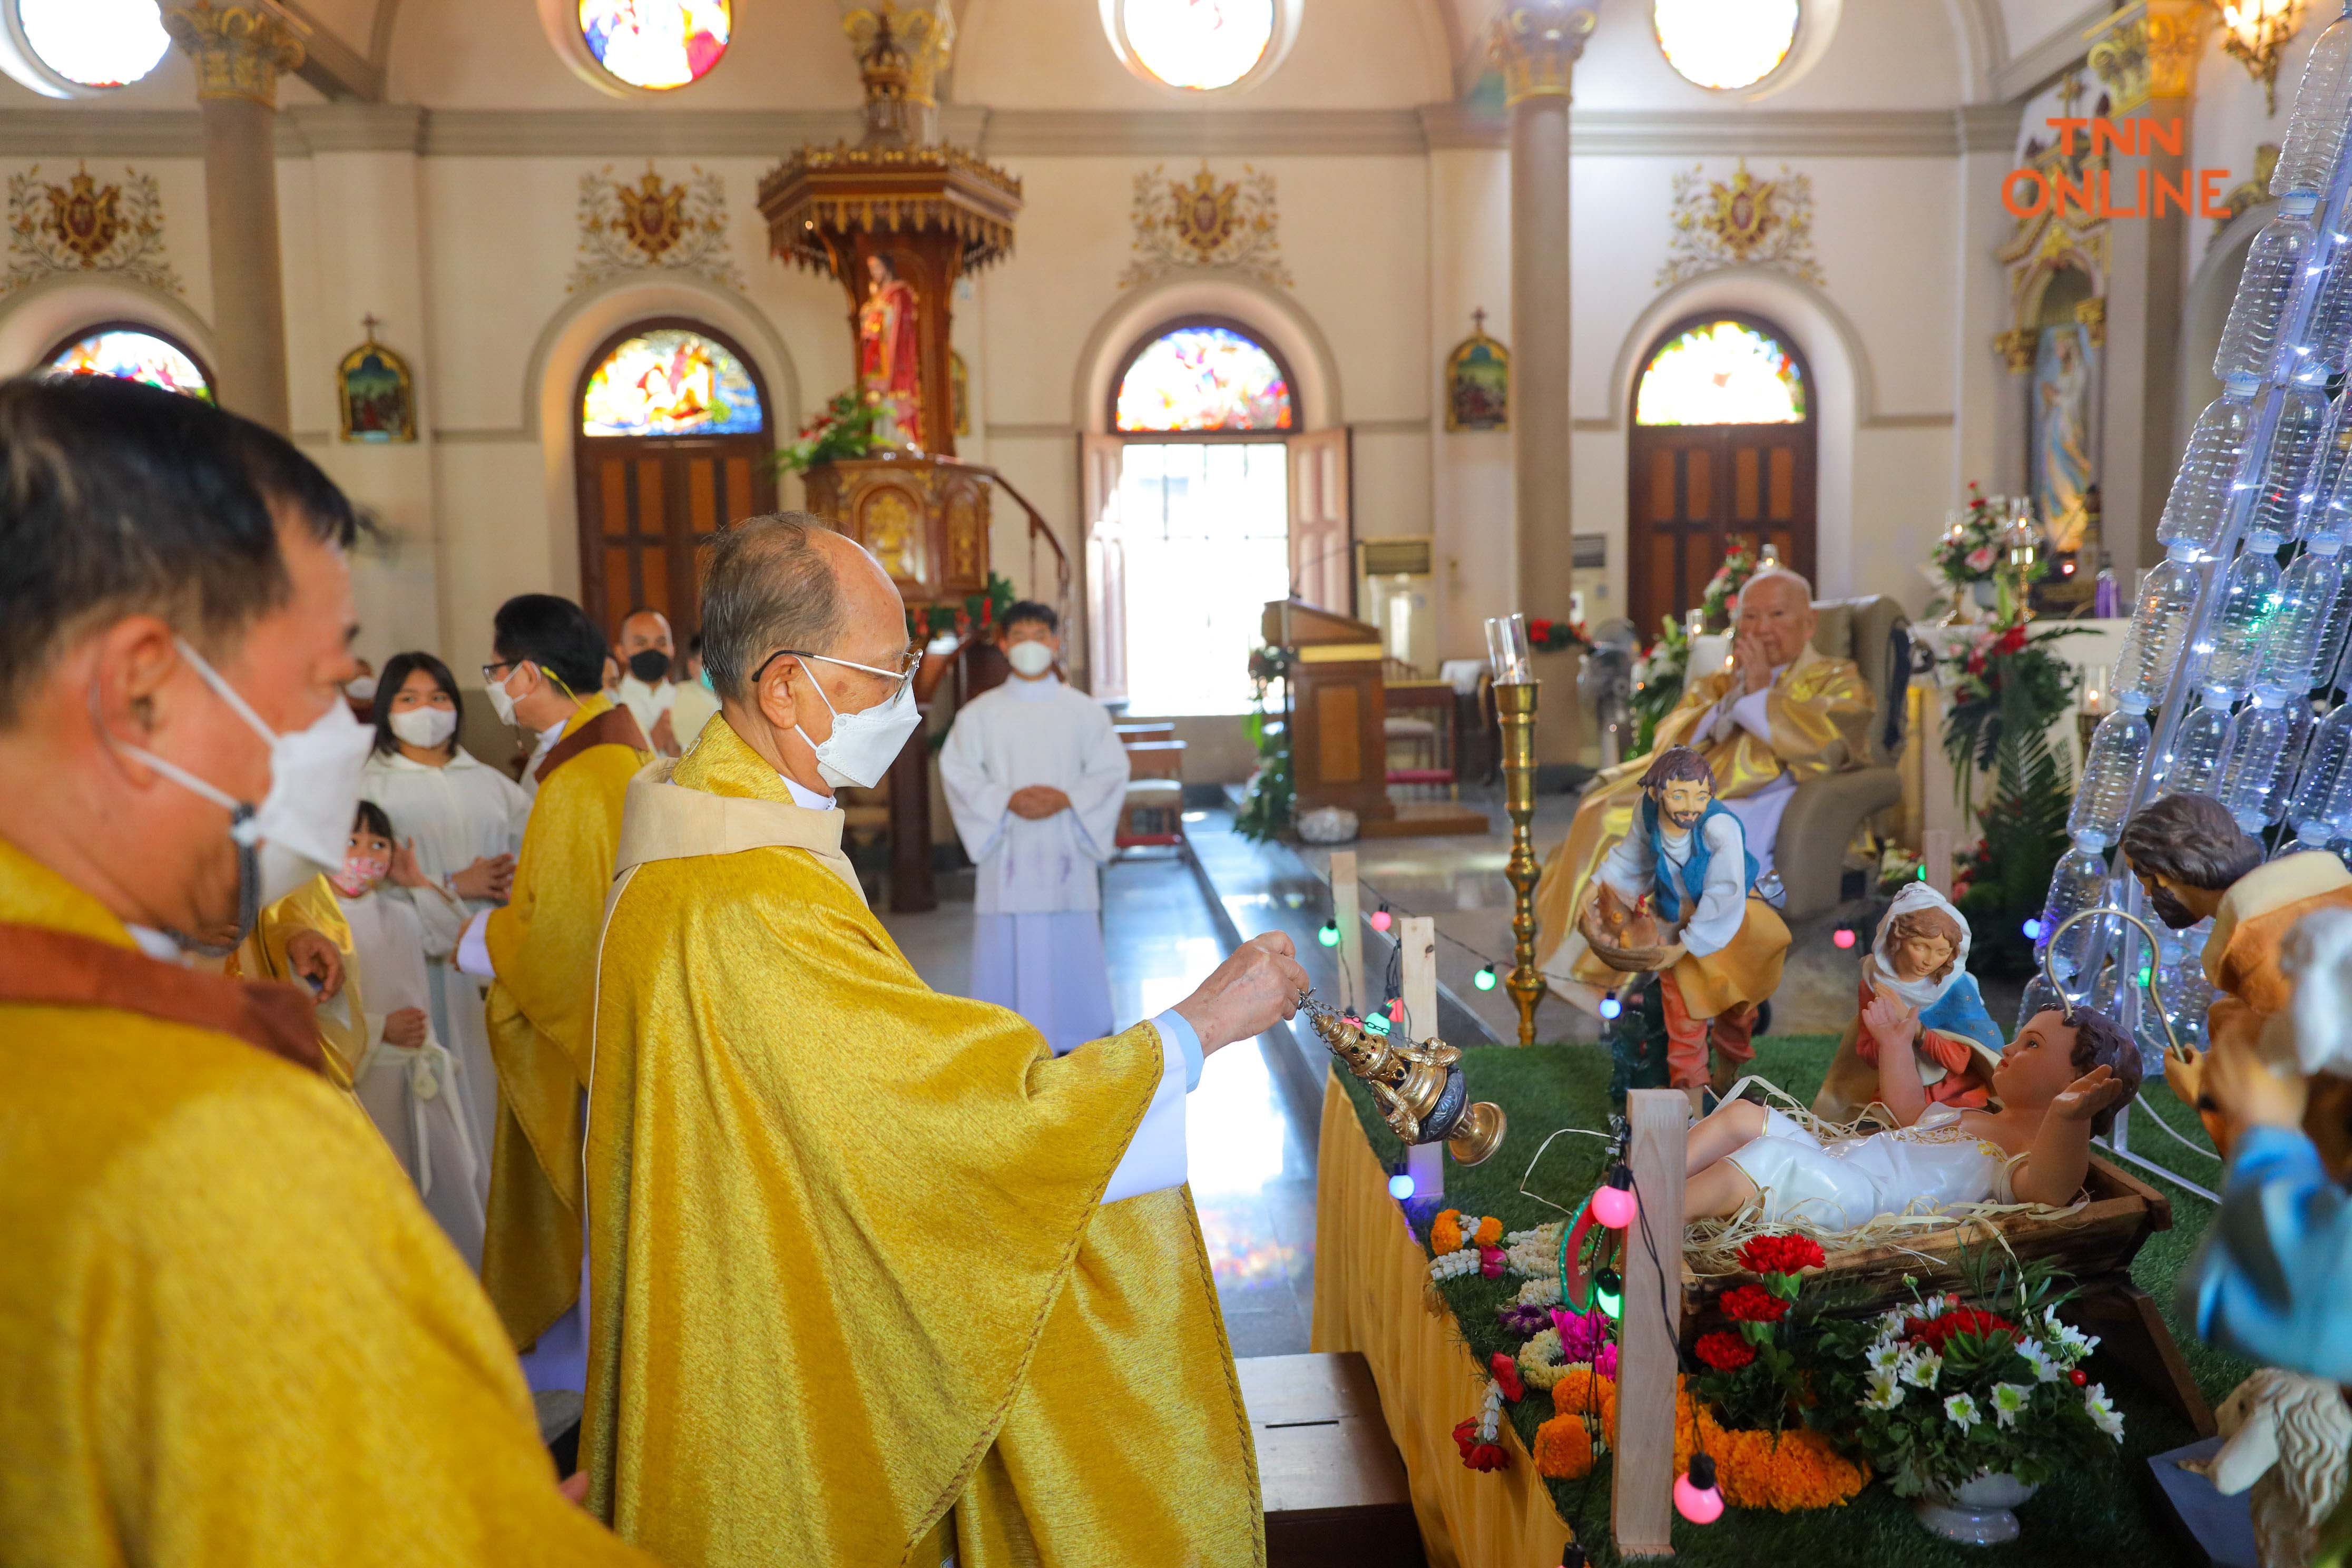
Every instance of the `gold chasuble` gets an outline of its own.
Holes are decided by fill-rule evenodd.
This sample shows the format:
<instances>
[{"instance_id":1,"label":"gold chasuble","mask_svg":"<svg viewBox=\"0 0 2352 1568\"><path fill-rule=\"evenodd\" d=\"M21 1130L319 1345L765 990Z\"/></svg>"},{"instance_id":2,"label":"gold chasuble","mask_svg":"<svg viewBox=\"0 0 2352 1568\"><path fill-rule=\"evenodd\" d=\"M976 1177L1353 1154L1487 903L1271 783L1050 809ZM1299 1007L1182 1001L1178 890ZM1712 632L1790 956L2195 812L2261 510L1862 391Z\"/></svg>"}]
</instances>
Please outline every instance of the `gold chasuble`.
<instances>
[{"instance_id":1,"label":"gold chasuble","mask_svg":"<svg viewBox=\"0 0 2352 1568\"><path fill-rule=\"evenodd\" d=\"M1776 782L1784 769L1796 784L1861 764L1867 757L1866 731L1875 705L1853 661L1822 654L1808 644L1769 689L1767 703L1771 739L1769 743L1738 725L1720 742L1699 731L1738 675L1729 668L1690 683L1678 705L1658 723L1653 751L1601 773L1578 805L1569 834L1546 860L1537 891L1538 964L1602 986L1623 978L1593 958L1573 926L1591 876L1629 829L1641 797L1640 781L1658 752L1679 743L1700 752L1711 764L1718 801L1755 795ZM1561 962L1553 961L1565 941L1572 944Z\"/></svg>"},{"instance_id":2,"label":"gold chasuble","mask_svg":"<svg viewBox=\"0 0 2352 1568\"><path fill-rule=\"evenodd\" d=\"M581 1096L586 1083L596 940L620 835L623 803L629 780L651 754L631 716L600 693L583 700L539 770L540 784L520 846L509 901L489 915L484 937L497 975L486 1001L489 1043L499 1076L499 1109L493 1146L482 1281L517 1347L528 1349L577 1301L581 1271Z\"/></svg>"},{"instance_id":3,"label":"gold chasuble","mask_svg":"<svg viewBox=\"0 0 2352 1568\"><path fill-rule=\"evenodd\" d=\"M344 983L336 998L315 1008L316 1030L324 1050L326 1073L331 1081L348 1092L368 1047L362 984L348 921L323 874L261 910L253 935L239 950L236 967L243 972L251 954L254 976L293 984L308 993L310 987L293 973L288 950L288 939L299 930L313 930L339 948L344 966Z\"/></svg>"},{"instance_id":4,"label":"gold chasuble","mask_svg":"<svg viewBox=\"0 0 2352 1568\"><path fill-rule=\"evenodd\" d=\"M334 1564L337 1568L545 1564L652 1566L562 1497L513 1350L479 1289L375 1131L321 1075L306 1000L287 986L243 983L147 959L100 903L12 846L0 841L0 1561L59 1568Z\"/></svg>"},{"instance_id":5,"label":"gold chasuble","mask_svg":"<svg viewBox=\"0 0 2352 1568\"><path fill-rule=\"evenodd\" d=\"M1162 1077L1162 1042L1149 1023L1055 1058L1043 1037L1011 1011L929 991L865 904L839 848L842 812L806 809L720 716L681 760L649 766L635 782L600 963L588 1152L593 1289L589 1383L581 1447L593 1509L663 1561L705 1568L934 1564L950 1546L964 1568L1262 1565L1265 1554L1255 1455L1189 1187L1098 1204Z\"/></svg>"}]
</instances>

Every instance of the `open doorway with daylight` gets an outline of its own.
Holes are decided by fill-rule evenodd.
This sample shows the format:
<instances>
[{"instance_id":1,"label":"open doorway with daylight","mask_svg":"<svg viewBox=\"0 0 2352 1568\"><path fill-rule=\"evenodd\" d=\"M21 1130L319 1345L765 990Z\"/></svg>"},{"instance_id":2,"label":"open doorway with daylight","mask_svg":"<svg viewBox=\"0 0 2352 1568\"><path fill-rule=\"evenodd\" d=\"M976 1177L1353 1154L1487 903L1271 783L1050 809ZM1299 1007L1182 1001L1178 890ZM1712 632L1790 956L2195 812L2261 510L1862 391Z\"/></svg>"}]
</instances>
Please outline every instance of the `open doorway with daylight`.
<instances>
[{"instance_id":1,"label":"open doorway with daylight","mask_svg":"<svg viewBox=\"0 0 2352 1568\"><path fill-rule=\"evenodd\" d=\"M1627 610L1644 638L1655 634L1661 619L1699 605L1706 584L1733 543L1771 547L1781 563L1815 582L1817 422L1813 377L1787 331L1760 318L1720 310L1685 319L1667 328L1651 345L1635 387L1630 452Z\"/></svg>"},{"instance_id":2,"label":"open doorway with daylight","mask_svg":"<svg viewBox=\"0 0 2352 1568\"><path fill-rule=\"evenodd\" d=\"M1082 478L1089 531L1087 558L1093 694L1139 716L1238 715L1251 707L1248 663L1266 602L1293 596L1343 616L1352 613L1348 430L1303 431L1294 377L1278 352L1244 323L1199 316L1163 323L1133 345L1112 379L1108 434L1085 437Z\"/></svg>"}]
</instances>

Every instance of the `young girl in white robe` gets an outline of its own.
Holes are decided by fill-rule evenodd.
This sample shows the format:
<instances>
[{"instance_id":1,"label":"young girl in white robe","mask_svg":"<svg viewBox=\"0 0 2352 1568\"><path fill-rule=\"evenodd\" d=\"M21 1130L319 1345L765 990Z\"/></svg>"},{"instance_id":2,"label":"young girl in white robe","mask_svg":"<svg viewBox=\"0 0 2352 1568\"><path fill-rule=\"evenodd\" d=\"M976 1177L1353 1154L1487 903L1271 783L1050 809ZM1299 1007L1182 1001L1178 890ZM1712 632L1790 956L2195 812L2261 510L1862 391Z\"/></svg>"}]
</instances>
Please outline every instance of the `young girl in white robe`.
<instances>
[{"instance_id":1,"label":"young girl in white robe","mask_svg":"<svg viewBox=\"0 0 2352 1568\"><path fill-rule=\"evenodd\" d=\"M446 955L464 927L463 907L418 874L396 847L392 823L379 805L362 801L341 868L329 878L352 933L353 967L364 1004L368 1047L354 1075L354 1092L417 1187L426 1207L467 1261L478 1271L485 1236L486 1165L471 1132L469 1115L451 1053L435 1037L425 963L428 952ZM419 886L412 902L389 897L382 889L400 858Z\"/></svg>"}]
</instances>

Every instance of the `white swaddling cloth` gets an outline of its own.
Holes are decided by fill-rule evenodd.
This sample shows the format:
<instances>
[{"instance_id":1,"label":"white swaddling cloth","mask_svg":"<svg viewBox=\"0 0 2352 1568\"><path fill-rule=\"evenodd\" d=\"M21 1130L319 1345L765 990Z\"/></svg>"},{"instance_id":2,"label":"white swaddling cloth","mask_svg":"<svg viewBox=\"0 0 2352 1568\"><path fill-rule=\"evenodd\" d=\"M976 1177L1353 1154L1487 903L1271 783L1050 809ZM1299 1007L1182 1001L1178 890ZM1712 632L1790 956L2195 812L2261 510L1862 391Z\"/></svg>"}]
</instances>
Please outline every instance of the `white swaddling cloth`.
<instances>
[{"instance_id":1,"label":"white swaddling cloth","mask_svg":"<svg viewBox=\"0 0 2352 1568\"><path fill-rule=\"evenodd\" d=\"M2011 1172L2022 1156L2012 1157L1998 1145L1962 1132L1960 1110L1935 1106L1913 1126L1826 1143L1782 1111L1768 1109L1765 1132L1726 1157L1759 1188L1765 1222L1777 1225L1799 1219L1825 1231L1856 1230L1878 1215L1934 1211L1986 1201L2014 1202Z\"/></svg>"}]
</instances>

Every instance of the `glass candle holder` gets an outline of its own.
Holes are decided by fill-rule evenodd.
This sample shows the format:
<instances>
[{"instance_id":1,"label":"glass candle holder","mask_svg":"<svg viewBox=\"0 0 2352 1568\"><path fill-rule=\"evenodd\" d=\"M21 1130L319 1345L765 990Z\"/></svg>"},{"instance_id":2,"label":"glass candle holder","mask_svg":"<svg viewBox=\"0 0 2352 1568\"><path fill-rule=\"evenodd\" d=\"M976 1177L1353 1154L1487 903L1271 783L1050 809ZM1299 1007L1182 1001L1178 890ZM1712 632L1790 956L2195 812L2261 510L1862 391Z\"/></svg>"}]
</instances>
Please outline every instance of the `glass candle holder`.
<instances>
[{"instance_id":1,"label":"glass candle holder","mask_svg":"<svg viewBox=\"0 0 2352 1568\"><path fill-rule=\"evenodd\" d=\"M1531 649L1525 616L1515 612L1506 616L1488 618L1485 624L1491 675L1497 684L1525 683L1532 679Z\"/></svg>"}]
</instances>

